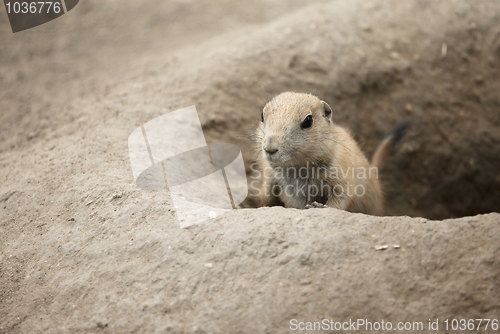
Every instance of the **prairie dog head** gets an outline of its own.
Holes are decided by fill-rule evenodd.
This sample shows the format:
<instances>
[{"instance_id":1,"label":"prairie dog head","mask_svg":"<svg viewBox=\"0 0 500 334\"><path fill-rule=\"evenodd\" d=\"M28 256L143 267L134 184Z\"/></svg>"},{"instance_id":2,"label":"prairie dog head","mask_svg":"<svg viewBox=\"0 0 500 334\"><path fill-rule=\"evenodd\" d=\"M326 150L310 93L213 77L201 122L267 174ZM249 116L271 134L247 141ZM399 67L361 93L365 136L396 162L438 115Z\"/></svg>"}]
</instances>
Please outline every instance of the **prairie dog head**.
<instances>
[{"instance_id":1,"label":"prairie dog head","mask_svg":"<svg viewBox=\"0 0 500 334\"><path fill-rule=\"evenodd\" d=\"M323 159L319 155L325 155L325 145L329 146L332 122L331 117L332 111L329 105L315 96L310 94L302 93L286 92L278 95L264 106L260 124L256 133L263 158L272 165L279 166L293 166L301 164L319 162Z\"/></svg>"}]
</instances>

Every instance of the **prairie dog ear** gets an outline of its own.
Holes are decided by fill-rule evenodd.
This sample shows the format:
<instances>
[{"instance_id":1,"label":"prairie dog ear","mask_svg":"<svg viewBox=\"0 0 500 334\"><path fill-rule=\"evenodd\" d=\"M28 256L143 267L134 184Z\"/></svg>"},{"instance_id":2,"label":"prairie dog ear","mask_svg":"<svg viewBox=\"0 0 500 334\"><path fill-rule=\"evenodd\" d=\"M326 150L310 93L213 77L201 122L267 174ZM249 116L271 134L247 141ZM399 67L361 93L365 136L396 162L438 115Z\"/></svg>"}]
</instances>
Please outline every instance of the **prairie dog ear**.
<instances>
[{"instance_id":1,"label":"prairie dog ear","mask_svg":"<svg viewBox=\"0 0 500 334\"><path fill-rule=\"evenodd\" d=\"M324 114L327 119L331 120L332 113L332 109L331 108L325 101L321 101L321 102L323 106L324 112L326 114Z\"/></svg>"}]
</instances>

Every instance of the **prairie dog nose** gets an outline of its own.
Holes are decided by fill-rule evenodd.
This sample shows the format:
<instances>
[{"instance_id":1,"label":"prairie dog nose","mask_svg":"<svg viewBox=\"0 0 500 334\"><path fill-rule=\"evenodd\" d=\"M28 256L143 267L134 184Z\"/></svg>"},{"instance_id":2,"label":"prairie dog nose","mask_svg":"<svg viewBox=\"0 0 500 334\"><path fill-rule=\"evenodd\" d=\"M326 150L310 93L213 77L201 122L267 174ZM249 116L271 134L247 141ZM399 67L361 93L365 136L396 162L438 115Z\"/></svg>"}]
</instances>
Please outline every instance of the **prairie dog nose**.
<instances>
[{"instance_id":1,"label":"prairie dog nose","mask_svg":"<svg viewBox=\"0 0 500 334\"><path fill-rule=\"evenodd\" d=\"M269 136L264 140L263 147L267 154L271 155L275 153L278 152L278 145L276 136L272 135L270 136Z\"/></svg>"},{"instance_id":2,"label":"prairie dog nose","mask_svg":"<svg viewBox=\"0 0 500 334\"><path fill-rule=\"evenodd\" d=\"M274 148L267 148L267 146L264 150L270 155L272 155L278 151L278 149L273 147Z\"/></svg>"}]
</instances>

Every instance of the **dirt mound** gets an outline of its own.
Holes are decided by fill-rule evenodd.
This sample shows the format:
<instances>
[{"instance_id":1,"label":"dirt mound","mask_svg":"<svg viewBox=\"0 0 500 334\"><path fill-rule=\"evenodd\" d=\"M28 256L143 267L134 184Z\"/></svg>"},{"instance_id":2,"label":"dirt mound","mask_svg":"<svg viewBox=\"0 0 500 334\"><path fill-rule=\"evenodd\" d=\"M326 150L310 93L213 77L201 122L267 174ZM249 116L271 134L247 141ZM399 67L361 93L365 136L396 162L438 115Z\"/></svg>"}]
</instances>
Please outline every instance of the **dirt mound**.
<instances>
[{"instance_id":1,"label":"dirt mound","mask_svg":"<svg viewBox=\"0 0 500 334\"><path fill-rule=\"evenodd\" d=\"M446 332L444 319L499 319L500 276L499 213L441 221L426 220L500 211L499 149L500 121L497 73L500 60L500 3L458 0L453 2L372 0L317 4L277 18L272 17L303 5L297 0L291 5L255 1L255 5L271 7L259 17L239 6L226 3L234 17L216 20L225 9L204 1L198 6L183 2L141 8L129 1L109 2L106 12L97 11L98 2L84 1L69 14L39 28L67 32L58 34L5 36L11 47L0 46L5 62L0 65L2 115L0 157L0 332L76 331L83 332L254 332L274 333L289 332L294 319L301 321L366 319L373 322L422 322L425 330L429 320L440 318L439 331ZM126 142L130 133L145 122L176 109L195 104L208 141L236 142L243 148L248 168L254 153L246 139L260 117L260 107L271 95L288 90L313 92L327 101L334 110L334 120L350 129L367 154L371 154L384 134L402 120L414 119L414 126L392 153L383 171L388 213L402 217L372 217L329 209L301 210L270 208L235 210L202 225L180 230L168 192L147 192L134 186ZM66 28L85 23L86 32ZM93 28L104 19L107 31ZM159 43L170 32L175 39ZM204 43L197 45L186 42L190 38ZM204 42L211 33L223 33ZM203 30L213 20L213 30ZM149 31L150 41L139 31Z\"/></svg>"}]
</instances>

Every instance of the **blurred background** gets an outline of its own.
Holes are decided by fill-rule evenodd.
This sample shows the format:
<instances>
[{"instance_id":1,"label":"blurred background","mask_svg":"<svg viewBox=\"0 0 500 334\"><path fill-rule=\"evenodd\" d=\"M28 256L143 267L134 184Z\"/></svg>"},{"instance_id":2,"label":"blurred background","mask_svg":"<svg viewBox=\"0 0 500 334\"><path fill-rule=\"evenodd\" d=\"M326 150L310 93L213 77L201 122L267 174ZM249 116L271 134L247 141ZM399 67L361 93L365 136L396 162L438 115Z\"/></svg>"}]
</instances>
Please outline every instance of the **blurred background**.
<instances>
[{"instance_id":1,"label":"blurred background","mask_svg":"<svg viewBox=\"0 0 500 334\"><path fill-rule=\"evenodd\" d=\"M259 0L245 3L226 0L215 1L193 0L165 1L142 1L116 0L108 1L84 0L64 16L39 26L13 34L11 29L5 7L0 5L0 97L2 105L0 116L0 150L17 147L26 143L25 139L41 135L45 128L53 129L54 117L60 117L69 101L82 96L91 99L103 98L107 85L120 81L136 66L144 68L144 63L163 64L163 60L183 47L198 45L216 36L248 26L257 26L316 1L293 0L289 1Z\"/></svg>"}]
</instances>

